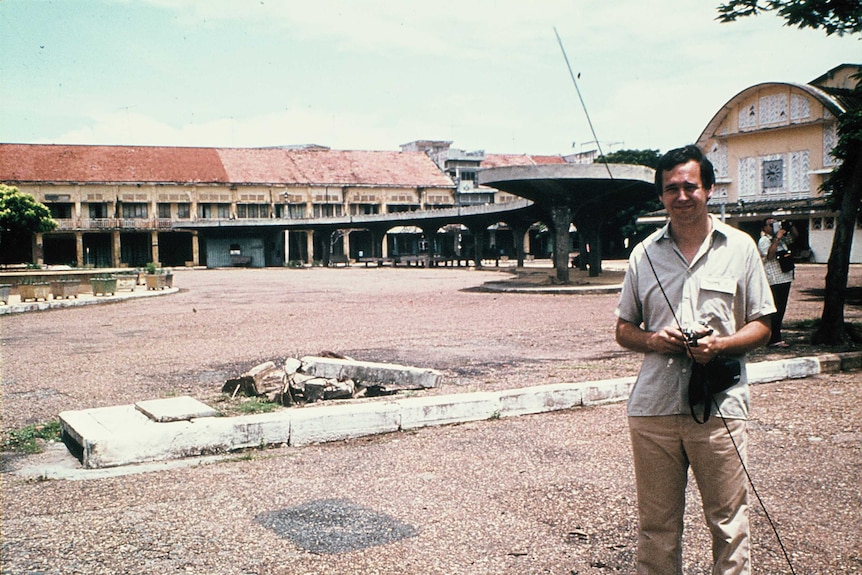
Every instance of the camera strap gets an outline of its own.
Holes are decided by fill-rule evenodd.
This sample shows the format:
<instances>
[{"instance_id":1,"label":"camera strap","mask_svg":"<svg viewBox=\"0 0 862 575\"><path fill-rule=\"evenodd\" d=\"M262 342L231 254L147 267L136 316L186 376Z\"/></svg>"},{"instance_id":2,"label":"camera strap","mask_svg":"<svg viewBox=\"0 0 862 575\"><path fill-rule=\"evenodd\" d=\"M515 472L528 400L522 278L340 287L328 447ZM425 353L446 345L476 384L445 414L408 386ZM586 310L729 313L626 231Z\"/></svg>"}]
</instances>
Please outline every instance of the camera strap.
<instances>
[{"instance_id":1,"label":"camera strap","mask_svg":"<svg viewBox=\"0 0 862 575\"><path fill-rule=\"evenodd\" d=\"M694 361L691 354L691 345L685 336L683 340L688 357L692 358L691 373L688 390L690 411L693 419L699 424L704 424L709 420L711 411L712 395L709 389L703 366ZM676 325L680 332L684 331L664 288L649 254L646 245L643 243L644 253L664 299L667 304ZM702 419L697 416L695 407L702 404L703 410Z\"/></svg>"}]
</instances>

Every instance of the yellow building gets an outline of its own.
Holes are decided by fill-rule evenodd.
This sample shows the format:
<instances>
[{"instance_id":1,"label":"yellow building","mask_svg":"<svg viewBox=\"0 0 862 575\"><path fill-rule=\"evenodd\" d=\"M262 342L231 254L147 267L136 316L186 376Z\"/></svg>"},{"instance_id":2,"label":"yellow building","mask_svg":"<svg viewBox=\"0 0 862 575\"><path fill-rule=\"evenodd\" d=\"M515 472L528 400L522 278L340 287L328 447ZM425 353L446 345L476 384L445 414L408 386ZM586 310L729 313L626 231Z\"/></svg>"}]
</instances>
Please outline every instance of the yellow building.
<instances>
[{"instance_id":1,"label":"yellow building","mask_svg":"<svg viewBox=\"0 0 862 575\"><path fill-rule=\"evenodd\" d=\"M860 71L860 65L843 64L805 85L773 82L754 85L735 95L717 112L696 141L709 157L716 169L716 190L712 201L713 211L724 215L730 223L758 237L762 221L768 217L793 221L801 236L797 243L798 251L813 262L826 263L830 254L836 213L831 211L819 187L837 164L831 153L837 143L837 117L847 109L851 92L856 81L852 76ZM851 262L862 263L862 224L856 223Z\"/></svg>"}]
</instances>

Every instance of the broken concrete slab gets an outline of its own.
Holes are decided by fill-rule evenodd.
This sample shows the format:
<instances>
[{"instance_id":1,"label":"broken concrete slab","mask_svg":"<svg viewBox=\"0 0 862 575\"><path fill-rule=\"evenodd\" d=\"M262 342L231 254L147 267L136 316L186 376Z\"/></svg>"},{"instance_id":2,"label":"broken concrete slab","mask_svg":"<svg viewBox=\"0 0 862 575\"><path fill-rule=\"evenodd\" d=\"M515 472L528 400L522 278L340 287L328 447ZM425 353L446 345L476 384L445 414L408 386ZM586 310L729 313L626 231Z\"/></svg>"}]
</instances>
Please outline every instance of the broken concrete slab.
<instances>
[{"instance_id":1,"label":"broken concrete slab","mask_svg":"<svg viewBox=\"0 0 862 575\"><path fill-rule=\"evenodd\" d=\"M218 416L218 411L207 405L189 396L182 396L172 398L141 401L135 404L136 409L156 422L164 422L188 420L195 418Z\"/></svg>"},{"instance_id":2,"label":"broken concrete slab","mask_svg":"<svg viewBox=\"0 0 862 575\"><path fill-rule=\"evenodd\" d=\"M277 391L282 389L284 385L285 371L277 367L274 362L269 361L255 366L237 378L227 380L222 388L222 392L235 395L240 392L248 396L258 396Z\"/></svg>"},{"instance_id":3,"label":"broken concrete slab","mask_svg":"<svg viewBox=\"0 0 862 575\"><path fill-rule=\"evenodd\" d=\"M287 442L290 431L290 418L281 413L258 414L241 417L209 417L179 421L157 422L144 415L132 405L64 412L59 415L65 443L86 469L92 469L228 452L234 450Z\"/></svg>"},{"instance_id":4,"label":"broken concrete slab","mask_svg":"<svg viewBox=\"0 0 862 575\"><path fill-rule=\"evenodd\" d=\"M301 359L303 373L328 378L332 378L341 380L350 379L366 384L370 382L382 384L388 389L424 389L437 387L442 379L442 373L437 370L392 364L315 356L306 356Z\"/></svg>"}]
</instances>

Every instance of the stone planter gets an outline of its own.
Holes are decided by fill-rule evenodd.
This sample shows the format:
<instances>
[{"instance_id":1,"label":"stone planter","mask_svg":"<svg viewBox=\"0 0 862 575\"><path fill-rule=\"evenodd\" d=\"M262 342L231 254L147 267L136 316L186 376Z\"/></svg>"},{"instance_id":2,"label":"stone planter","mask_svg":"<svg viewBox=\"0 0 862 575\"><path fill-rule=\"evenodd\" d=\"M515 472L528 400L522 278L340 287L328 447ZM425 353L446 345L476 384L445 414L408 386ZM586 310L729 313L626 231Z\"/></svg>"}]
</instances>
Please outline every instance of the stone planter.
<instances>
[{"instance_id":1,"label":"stone planter","mask_svg":"<svg viewBox=\"0 0 862 575\"><path fill-rule=\"evenodd\" d=\"M54 299L64 299L78 296L80 283L76 280L55 280L50 282L51 290Z\"/></svg>"},{"instance_id":2,"label":"stone planter","mask_svg":"<svg viewBox=\"0 0 862 575\"><path fill-rule=\"evenodd\" d=\"M11 284L0 284L0 302L2 302L2 305L8 305L9 301L9 297L11 292L12 286Z\"/></svg>"},{"instance_id":3,"label":"stone planter","mask_svg":"<svg viewBox=\"0 0 862 575\"><path fill-rule=\"evenodd\" d=\"M116 278L90 278L90 282L94 296L101 294L106 296L115 294L117 289L117 282Z\"/></svg>"},{"instance_id":4,"label":"stone planter","mask_svg":"<svg viewBox=\"0 0 862 575\"><path fill-rule=\"evenodd\" d=\"M137 277L133 275L122 275L117 277L117 290L125 290L134 291L137 284Z\"/></svg>"},{"instance_id":5,"label":"stone planter","mask_svg":"<svg viewBox=\"0 0 862 575\"><path fill-rule=\"evenodd\" d=\"M32 283L30 284L19 284L18 289L22 302L29 300L37 301L41 299L47 301L51 293L51 287L49 283Z\"/></svg>"},{"instance_id":6,"label":"stone planter","mask_svg":"<svg viewBox=\"0 0 862 575\"><path fill-rule=\"evenodd\" d=\"M173 274L169 273L164 273L160 274L146 274L145 278L146 280L146 285L148 290L159 290L172 287Z\"/></svg>"}]
</instances>

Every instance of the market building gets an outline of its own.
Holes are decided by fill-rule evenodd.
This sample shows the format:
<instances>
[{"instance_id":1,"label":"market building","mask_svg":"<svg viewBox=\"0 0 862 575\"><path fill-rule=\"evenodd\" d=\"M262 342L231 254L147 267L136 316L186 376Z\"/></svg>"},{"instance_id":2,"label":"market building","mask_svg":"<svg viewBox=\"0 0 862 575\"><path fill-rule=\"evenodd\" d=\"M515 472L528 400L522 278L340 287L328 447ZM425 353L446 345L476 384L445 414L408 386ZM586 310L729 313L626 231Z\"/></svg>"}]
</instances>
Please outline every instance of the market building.
<instances>
[{"instance_id":1,"label":"market building","mask_svg":"<svg viewBox=\"0 0 862 575\"><path fill-rule=\"evenodd\" d=\"M701 133L696 143L708 154L716 169L716 186L711 205L713 211L722 215L731 225L747 231L757 239L764 219L768 217L792 221L800 234L797 244L797 258L825 264L830 254L836 214L821 191L821 185L837 164L832 152L838 141L837 118L848 109L862 104L853 100L853 89L862 66L855 64L842 64L806 84L767 82L749 87L734 96L720 108ZM862 263L862 222L857 221L851 255L852 263Z\"/></svg>"},{"instance_id":2,"label":"market building","mask_svg":"<svg viewBox=\"0 0 862 575\"><path fill-rule=\"evenodd\" d=\"M54 232L35 236L33 254L35 263L101 267L141 266L153 260L167 266L200 265L228 265L239 256L255 266L287 264L285 231L273 226L254 226L274 220L306 220L351 214L390 213L454 205L454 184L425 154L377 151L337 151L319 147L261 149L1 144L0 149L0 181L18 188L46 205L59 226ZM294 237L296 259L315 259L322 243L310 229ZM223 227L224 222L248 223L244 226Z\"/></svg>"}]
</instances>

